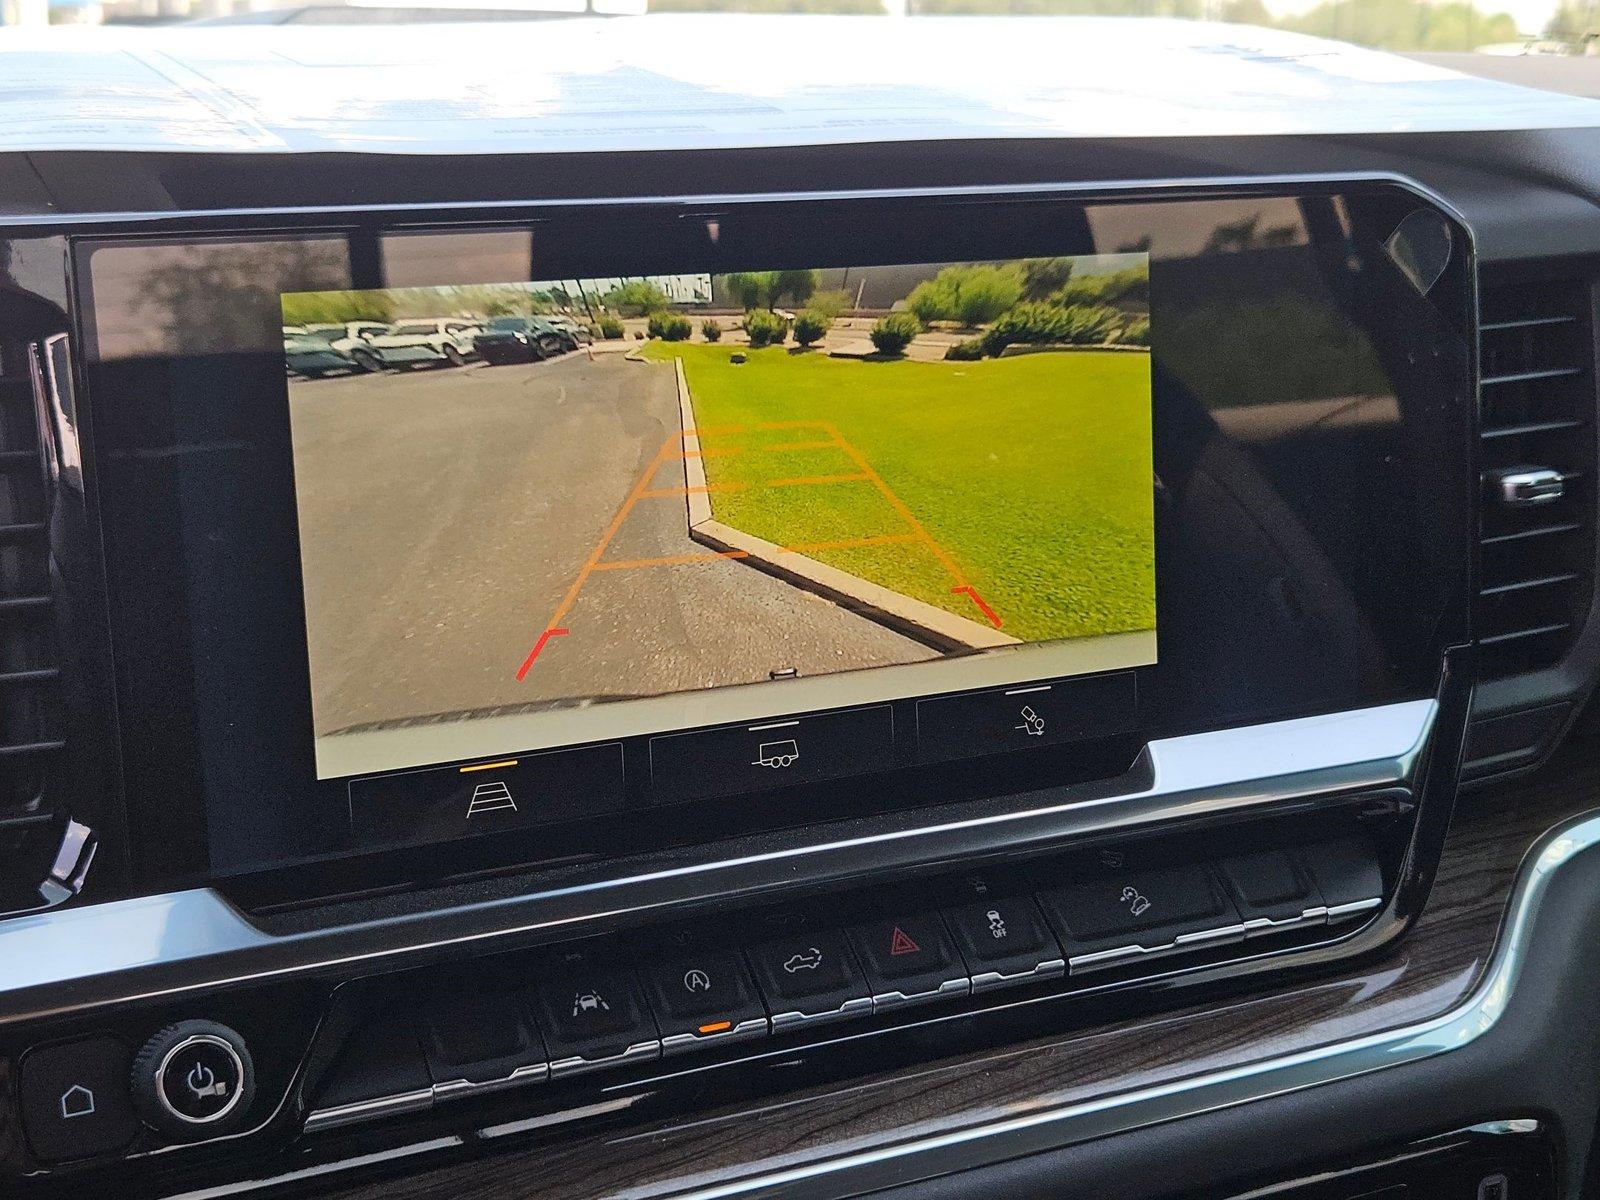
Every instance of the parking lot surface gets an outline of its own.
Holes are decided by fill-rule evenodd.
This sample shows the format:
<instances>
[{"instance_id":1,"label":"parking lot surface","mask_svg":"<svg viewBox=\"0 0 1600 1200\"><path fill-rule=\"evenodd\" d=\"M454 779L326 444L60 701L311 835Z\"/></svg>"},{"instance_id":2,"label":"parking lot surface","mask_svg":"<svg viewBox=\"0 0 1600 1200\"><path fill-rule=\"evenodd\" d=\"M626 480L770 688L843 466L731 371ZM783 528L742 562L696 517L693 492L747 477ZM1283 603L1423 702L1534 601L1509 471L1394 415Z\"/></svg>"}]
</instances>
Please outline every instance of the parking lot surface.
<instances>
[{"instance_id":1,"label":"parking lot surface","mask_svg":"<svg viewBox=\"0 0 1600 1200\"><path fill-rule=\"evenodd\" d=\"M646 467L680 427L672 367L579 352L544 363L361 375L291 383L297 485L308 603L317 735L466 712L495 713L576 698L624 697L759 680L791 668L803 675L927 659L934 652L869 620L737 561L702 561L705 549L689 539L683 498L668 494L635 503L606 547L607 561L657 560L683 554L696 562L594 572L564 620L568 634L551 640L520 683L517 670ZM682 461L673 459L656 472L651 490L668 493L686 486Z\"/></svg>"}]
</instances>

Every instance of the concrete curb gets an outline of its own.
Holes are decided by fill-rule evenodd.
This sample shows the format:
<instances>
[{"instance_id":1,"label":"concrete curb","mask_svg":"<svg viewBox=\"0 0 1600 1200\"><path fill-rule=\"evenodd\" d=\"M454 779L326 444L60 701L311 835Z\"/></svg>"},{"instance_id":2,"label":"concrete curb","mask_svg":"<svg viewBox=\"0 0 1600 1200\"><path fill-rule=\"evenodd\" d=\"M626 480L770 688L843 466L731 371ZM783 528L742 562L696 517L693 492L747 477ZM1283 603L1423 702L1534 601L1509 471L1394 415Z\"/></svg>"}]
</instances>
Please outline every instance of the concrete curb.
<instances>
[{"instance_id":1,"label":"concrete curb","mask_svg":"<svg viewBox=\"0 0 1600 1200\"><path fill-rule=\"evenodd\" d=\"M691 539L720 553L737 552L745 563L785 581L822 596L938 650L945 652L1019 645L1020 639L870 582L715 520L708 495L703 490L707 484L698 436L694 435L694 412L681 357L674 360L685 456L688 531Z\"/></svg>"}]
</instances>

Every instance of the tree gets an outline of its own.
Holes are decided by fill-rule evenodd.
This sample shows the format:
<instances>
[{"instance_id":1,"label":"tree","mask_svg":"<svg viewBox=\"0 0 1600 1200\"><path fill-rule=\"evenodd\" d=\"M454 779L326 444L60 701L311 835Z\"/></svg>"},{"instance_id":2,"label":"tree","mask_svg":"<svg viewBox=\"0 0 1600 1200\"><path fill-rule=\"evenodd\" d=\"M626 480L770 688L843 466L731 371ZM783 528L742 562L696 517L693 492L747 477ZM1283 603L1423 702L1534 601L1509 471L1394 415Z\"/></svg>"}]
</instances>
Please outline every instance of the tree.
<instances>
[{"instance_id":1,"label":"tree","mask_svg":"<svg viewBox=\"0 0 1600 1200\"><path fill-rule=\"evenodd\" d=\"M775 307L785 295L798 307L804 305L816 292L820 279L819 271L811 270L781 270L771 273L768 285L768 307Z\"/></svg>"},{"instance_id":2,"label":"tree","mask_svg":"<svg viewBox=\"0 0 1600 1200\"><path fill-rule=\"evenodd\" d=\"M816 270L781 270L779 271L737 272L720 277L720 290L737 303L747 312L760 307L775 308L786 295L797 306L804 305L816 292L821 276Z\"/></svg>"},{"instance_id":3,"label":"tree","mask_svg":"<svg viewBox=\"0 0 1600 1200\"><path fill-rule=\"evenodd\" d=\"M1273 24L1273 20L1262 0L1223 0L1219 12L1220 19L1224 22L1269 27Z\"/></svg>"},{"instance_id":4,"label":"tree","mask_svg":"<svg viewBox=\"0 0 1600 1200\"><path fill-rule=\"evenodd\" d=\"M667 307L669 299L659 286L647 280L631 280L625 282L605 296L603 301L607 307L614 308L623 315L635 317Z\"/></svg>"},{"instance_id":5,"label":"tree","mask_svg":"<svg viewBox=\"0 0 1600 1200\"><path fill-rule=\"evenodd\" d=\"M767 289L765 273L757 272L736 272L721 277L720 288L731 299L747 312L763 305Z\"/></svg>"}]
</instances>

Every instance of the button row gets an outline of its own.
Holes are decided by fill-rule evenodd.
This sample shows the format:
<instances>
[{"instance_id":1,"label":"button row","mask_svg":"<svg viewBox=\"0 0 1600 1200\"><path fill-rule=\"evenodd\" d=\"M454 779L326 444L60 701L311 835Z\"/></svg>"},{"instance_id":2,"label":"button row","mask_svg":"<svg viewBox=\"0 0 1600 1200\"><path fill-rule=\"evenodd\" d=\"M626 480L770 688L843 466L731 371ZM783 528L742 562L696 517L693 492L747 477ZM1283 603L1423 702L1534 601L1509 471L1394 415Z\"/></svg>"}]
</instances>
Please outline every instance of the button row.
<instances>
[{"instance_id":1,"label":"button row","mask_svg":"<svg viewBox=\"0 0 1600 1200\"><path fill-rule=\"evenodd\" d=\"M426 844L602 816L626 807L622 744L607 743L570 749L535 752L455 766L421 769L354 779L347 785L352 834L362 846ZM885 704L693 732L660 735L648 739L650 790L656 802L671 804L884 772L896 766L894 708ZM914 707L920 761L938 762L1114 735L1133 729L1137 710L1135 674L1124 672L919 700Z\"/></svg>"},{"instance_id":2,"label":"button row","mask_svg":"<svg viewBox=\"0 0 1600 1200\"><path fill-rule=\"evenodd\" d=\"M1365 844L1352 839L1295 851L1265 850L1204 863L1124 870L1113 855L1076 883L1032 892L985 896L942 908L897 912L838 928L804 929L747 946L673 950L635 967L582 951L533 987L440 994L424 1002L419 1037L422 1063L409 1076L396 1076L392 1049L380 1082L320 1096L310 1129L456 1096L657 1058L713 1044L759 1039L773 1033L1063 976L1083 975L1148 959L1311 927L1372 910L1382 904L1382 877ZM365 1041L403 1038L392 1031Z\"/></svg>"}]
</instances>

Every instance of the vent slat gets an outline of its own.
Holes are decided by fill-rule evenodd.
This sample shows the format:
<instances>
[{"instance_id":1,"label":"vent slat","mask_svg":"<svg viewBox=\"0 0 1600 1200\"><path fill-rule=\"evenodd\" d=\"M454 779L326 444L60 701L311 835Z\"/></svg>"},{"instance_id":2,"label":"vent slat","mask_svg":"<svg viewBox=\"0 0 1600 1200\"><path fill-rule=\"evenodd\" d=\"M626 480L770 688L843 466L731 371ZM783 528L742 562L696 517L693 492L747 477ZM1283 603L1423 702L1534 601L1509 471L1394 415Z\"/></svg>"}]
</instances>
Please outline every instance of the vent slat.
<instances>
[{"instance_id":1,"label":"vent slat","mask_svg":"<svg viewBox=\"0 0 1600 1200\"><path fill-rule=\"evenodd\" d=\"M1577 572L1568 572L1559 574L1517 581L1505 584L1482 588L1479 593L1481 597L1489 597L1512 594L1512 593L1571 582L1579 578Z\"/></svg>"},{"instance_id":2,"label":"vent slat","mask_svg":"<svg viewBox=\"0 0 1600 1200\"><path fill-rule=\"evenodd\" d=\"M1579 419L1554 419L1550 420L1525 422L1513 425L1491 427L1481 431L1481 440L1488 441L1581 428L1586 423Z\"/></svg>"},{"instance_id":3,"label":"vent slat","mask_svg":"<svg viewBox=\"0 0 1600 1200\"><path fill-rule=\"evenodd\" d=\"M1579 522L1564 522L1557 524L1543 526L1491 536L1485 536L1481 543L1487 547L1577 531L1583 527Z\"/></svg>"},{"instance_id":4,"label":"vent slat","mask_svg":"<svg viewBox=\"0 0 1600 1200\"><path fill-rule=\"evenodd\" d=\"M1516 383L1520 383L1578 377L1583 373L1582 367L1563 367L1535 369L1484 376L1479 380L1482 387L1499 386Z\"/></svg>"},{"instance_id":5,"label":"vent slat","mask_svg":"<svg viewBox=\"0 0 1600 1200\"><path fill-rule=\"evenodd\" d=\"M1504 678L1555 663L1570 645L1580 613L1587 610L1592 579L1586 555L1595 467L1589 281L1566 280L1483 290L1484 321L1480 326L1480 443L1486 482L1512 471L1546 469L1559 473L1565 490L1545 506L1523 506L1502 502L1493 487L1485 489L1479 533L1483 570L1476 615L1479 646L1485 647L1485 674Z\"/></svg>"},{"instance_id":6,"label":"vent slat","mask_svg":"<svg viewBox=\"0 0 1600 1200\"><path fill-rule=\"evenodd\" d=\"M41 741L6 744L0 744L0 757L10 757L51 754L63 750L67 744L62 739L49 739Z\"/></svg>"},{"instance_id":7,"label":"vent slat","mask_svg":"<svg viewBox=\"0 0 1600 1200\"><path fill-rule=\"evenodd\" d=\"M1516 329L1527 329L1574 324L1578 318L1569 314L1543 317L1535 317L1489 322L1480 325L1480 332L1490 333Z\"/></svg>"},{"instance_id":8,"label":"vent slat","mask_svg":"<svg viewBox=\"0 0 1600 1200\"><path fill-rule=\"evenodd\" d=\"M1483 636L1479 640L1481 646L1493 646L1565 632L1571 629L1571 622L1557 622L1530 628Z\"/></svg>"}]
</instances>

